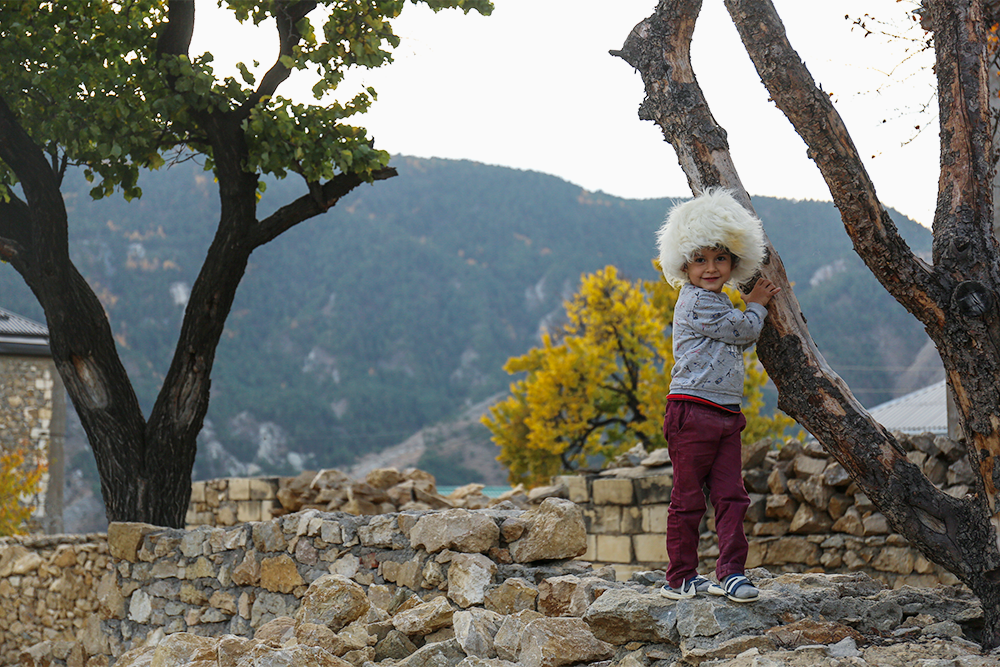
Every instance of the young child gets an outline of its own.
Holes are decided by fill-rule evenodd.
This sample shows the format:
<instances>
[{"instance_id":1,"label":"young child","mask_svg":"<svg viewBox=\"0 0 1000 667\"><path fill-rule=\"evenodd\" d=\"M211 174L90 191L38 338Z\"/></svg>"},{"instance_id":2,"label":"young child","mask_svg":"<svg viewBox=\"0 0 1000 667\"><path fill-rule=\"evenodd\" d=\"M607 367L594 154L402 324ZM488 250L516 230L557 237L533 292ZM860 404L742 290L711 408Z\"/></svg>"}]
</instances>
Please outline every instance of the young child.
<instances>
[{"instance_id":1,"label":"young child","mask_svg":"<svg viewBox=\"0 0 1000 667\"><path fill-rule=\"evenodd\" d=\"M767 314L765 306L780 288L762 277L743 298L747 305L745 313L734 307L722 287L727 283L742 284L753 277L762 263L765 251L762 224L723 189L714 189L673 208L657 235L662 272L669 283L682 286L675 306L672 333L675 359L663 427L673 468L673 486L668 513L666 543L669 562L662 594L671 599L684 599L705 592L745 603L758 598L758 590L743 573L749 547L742 524L750 501L741 476L741 433L747 422L741 411L744 372L743 351L757 340ZM702 486L706 484L714 510L719 552L716 568L719 585L697 573L700 522L706 509Z\"/></svg>"}]
</instances>

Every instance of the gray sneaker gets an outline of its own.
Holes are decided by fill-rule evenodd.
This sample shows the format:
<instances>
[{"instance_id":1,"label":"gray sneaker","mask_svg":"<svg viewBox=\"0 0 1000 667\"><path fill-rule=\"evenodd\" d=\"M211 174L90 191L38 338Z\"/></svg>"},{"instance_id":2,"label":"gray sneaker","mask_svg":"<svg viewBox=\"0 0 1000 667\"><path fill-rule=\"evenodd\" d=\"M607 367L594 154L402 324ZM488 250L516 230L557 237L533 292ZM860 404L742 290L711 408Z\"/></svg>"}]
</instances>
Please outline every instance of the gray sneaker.
<instances>
[{"instance_id":1,"label":"gray sneaker","mask_svg":"<svg viewBox=\"0 0 1000 667\"><path fill-rule=\"evenodd\" d=\"M699 593L703 593L710 590L711 586L718 586L701 575L696 575L685 582L678 588L669 587L669 583L661 587L660 591L662 595L670 599L678 600L692 598Z\"/></svg>"}]
</instances>

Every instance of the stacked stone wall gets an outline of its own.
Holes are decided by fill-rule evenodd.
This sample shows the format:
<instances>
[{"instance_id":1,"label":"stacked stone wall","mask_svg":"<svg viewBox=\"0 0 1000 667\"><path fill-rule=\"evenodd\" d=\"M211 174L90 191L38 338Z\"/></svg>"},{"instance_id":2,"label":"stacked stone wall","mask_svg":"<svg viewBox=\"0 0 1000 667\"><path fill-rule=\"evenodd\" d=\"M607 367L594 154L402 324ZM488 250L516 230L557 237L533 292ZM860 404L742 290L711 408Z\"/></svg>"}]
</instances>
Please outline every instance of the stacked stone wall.
<instances>
[{"instance_id":1,"label":"stacked stone wall","mask_svg":"<svg viewBox=\"0 0 1000 667\"><path fill-rule=\"evenodd\" d=\"M769 664L818 664L830 657L855 657L857 665L910 664L929 657L971 667L995 665L1000 653L984 657L972 641L980 640L984 617L980 604L960 588L888 590L865 574L774 574L759 568L748 572L762 591L757 604L736 604L712 595L677 602L660 595L663 573L643 571L620 583L611 567L598 569L567 558L587 548L582 510L566 500L550 498L529 512L507 507L473 511L460 509L362 516L306 511L265 522L185 531L135 524L112 524L107 539L113 563L96 588L102 634L88 643L48 640L22 647L16 663L28 667L121 667L243 664L346 667L567 667L583 664L623 667L710 664L728 667L749 664L742 658L758 656ZM787 656L807 657L807 661L785 662ZM880 648L892 644L891 656Z\"/></svg>"},{"instance_id":2,"label":"stacked stone wall","mask_svg":"<svg viewBox=\"0 0 1000 667\"><path fill-rule=\"evenodd\" d=\"M0 663L7 665L19 664L19 656L22 649L40 642L49 642L54 655L70 664L81 664L86 646L96 649L93 639L100 636L97 596L98 584L109 570L111 559L105 534L86 535L26 536L0 539Z\"/></svg>"},{"instance_id":3,"label":"stacked stone wall","mask_svg":"<svg viewBox=\"0 0 1000 667\"><path fill-rule=\"evenodd\" d=\"M337 575L390 596L444 597L461 608L483 603L488 583L521 577L533 581L540 580L533 562L576 557L584 551L586 539L580 509L566 500L550 499L528 513L511 505L472 511L460 509L357 516L308 510L263 522L187 530L165 529L142 524L111 524L107 539L114 565L99 583L97 600L104 623L103 644L94 653L114 658L149 639L182 632L205 636L252 636L261 626L277 618L294 616L311 583L326 575ZM364 642L347 659L358 666L374 657ZM590 569L573 560L569 570L559 569L559 574ZM557 570L546 564L540 570L548 575Z\"/></svg>"},{"instance_id":4,"label":"stacked stone wall","mask_svg":"<svg viewBox=\"0 0 1000 667\"><path fill-rule=\"evenodd\" d=\"M458 507L477 509L508 499L523 508L550 496L565 497L584 508L588 537L583 560L614 567L622 580L633 572L666 567L665 530L673 473L664 449L647 456L645 452L632 452L619 458L619 466L594 475L557 477L553 486L528 492L516 489L498 500L484 497L481 485L467 485L446 496L438 495L433 478L423 471L374 470L364 481L352 480L340 471L305 472L297 477L217 480L194 483L188 525L232 525L245 520L263 520L308 508L360 515ZM930 561L889 528L886 520L851 480L844 469L816 442L803 444L793 439L780 447L768 439L744 448L744 482L752 500L744 527L750 543L748 567L762 566L777 572L864 572L892 586L927 586L958 583L955 577ZM973 482L973 474L963 447L948 438L927 434L911 436L895 434L912 462L920 467L932 482L956 498L967 494ZM709 505L700 546L700 570L712 572L718 552L712 512Z\"/></svg>"},{"instance_id":5,"label":"stacked stone wall","mask_svg":"<svg viewBox=\"0 0 1000 667\"><path fill-rule=\"evenodd\" d=\"M843 469L818 443L803 444L793 439L779 448L767 440L744 448L744 482L751 498L744 528L750 544L747 567L763 567L776 572L863 572L893 587L959 583L953 575L927 559L901 536L892 533L886 520ZM672 469L664 449L646 457L645 452L633 452L618 459L621 465L594 475L558 477L550 492L567 497L584 508L588 535L588 551L582 558L598 565L612 564L623 580L636 571L665 568L668 559L665 547L666 517L672 483ZM945 492L958 498L968 493L974 478L962 446L946 438L929 434L907 436L897 432L896 437L907 452L907 457ZM718 553L711 507L709 503L700 544L700 571L712 573Z\"/></svg>"},{"instance_id":6,"label":"stacked stone wall","mask_svg":"<svg viewBox=\"0 0 1000 667\"><path fill-rule=\"evenodd\" d=\"M229 478L194 482L186 521L187 527L208 526L230 526L249 521L264 521L291 513L310 509L359 515L387 514L402 511L461 508L478 509L510 500L522 508L527 508L528 499L523 489L517 489L497 498L485 497L482 484L469 484L456 489L446 496L439 494L434 476L422 470L412 468L401 471L387 468L370 471L364 480L356 480L339 470L306 471L294 477Z\"/></svg>"},{"instance_id":7,"label":"stacked stone wall","mask_svg":"<svg viewBox=\"0 0 1000 667\"><path fill-rule=\"evenodd\" d=\"M22 451L26 456L47 468L40 485L38 494L30 500L36 509L30 528L32 532L57 532L61 531L62 493L62 439L65 428L65 399L61 383L50 358L31 356L0 356L0 452Z\"/></svg>"}]
</instances>

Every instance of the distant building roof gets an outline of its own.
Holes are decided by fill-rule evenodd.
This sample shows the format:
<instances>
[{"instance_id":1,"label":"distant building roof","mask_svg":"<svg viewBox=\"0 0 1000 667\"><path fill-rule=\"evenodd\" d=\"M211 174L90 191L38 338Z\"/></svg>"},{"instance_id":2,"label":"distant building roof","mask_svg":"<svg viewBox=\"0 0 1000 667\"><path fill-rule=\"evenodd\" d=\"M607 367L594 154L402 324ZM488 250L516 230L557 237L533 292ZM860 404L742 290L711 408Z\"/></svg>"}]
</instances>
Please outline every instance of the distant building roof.
<instances>
[{"instance_id":1,"label":"distant building roof","mask_svg":"<svg viewBox=\"0 0 1000 667\"><path fill-rule=\"evenodd\" d=\"M17 355L50 356L48 329L43 325L1 308L0 309L0 355Z\"/></svg>"},{"instance_id":2,"label":"distant building roof","mask_svg":"<svg viewBox=\"0 0 1000 667\"><path fill-rule=\"evenodd\" d=\"M947 403L947 391L946 384L944 380L874 407L869 411L872 417L890 431L898 431L909 434L928 432L943 435L948 434Z\"/></svg>"}]
</instances>

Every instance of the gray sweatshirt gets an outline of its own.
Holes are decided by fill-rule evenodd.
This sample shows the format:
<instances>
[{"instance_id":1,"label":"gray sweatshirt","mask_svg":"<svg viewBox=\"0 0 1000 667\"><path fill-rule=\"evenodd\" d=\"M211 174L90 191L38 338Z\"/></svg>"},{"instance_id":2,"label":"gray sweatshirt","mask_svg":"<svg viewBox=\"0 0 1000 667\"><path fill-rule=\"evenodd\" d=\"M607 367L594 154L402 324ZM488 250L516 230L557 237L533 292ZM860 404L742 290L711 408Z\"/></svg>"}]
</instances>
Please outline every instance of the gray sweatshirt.
<instances>
[{"instance_id":1,"label":"gray sweatshirt","mask_svg":"<svg viewBox=\"0 0 1000 667\"><path fill-rule=\"evenodd\" d=\"M738 405L742 402L744 370L742 352L756 341L762 329L767 312L763 305L750 303L744 313L734 307L726 293L717 293L689 284L683 285L675 306L672 331L674 362L669 393L693 396L721 405Z\"/></svg>"}]
</instances>

